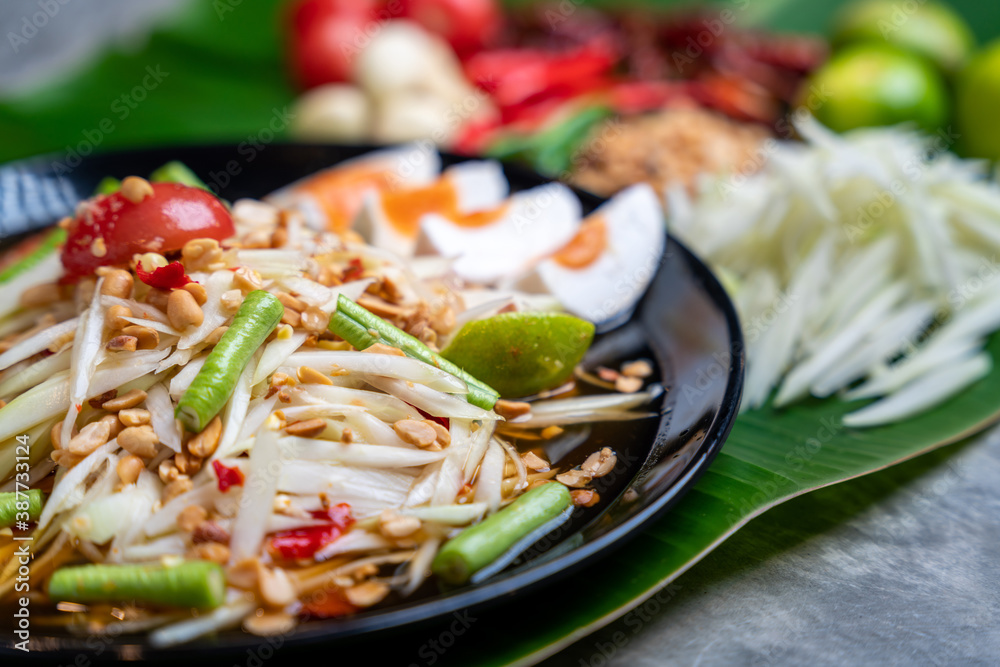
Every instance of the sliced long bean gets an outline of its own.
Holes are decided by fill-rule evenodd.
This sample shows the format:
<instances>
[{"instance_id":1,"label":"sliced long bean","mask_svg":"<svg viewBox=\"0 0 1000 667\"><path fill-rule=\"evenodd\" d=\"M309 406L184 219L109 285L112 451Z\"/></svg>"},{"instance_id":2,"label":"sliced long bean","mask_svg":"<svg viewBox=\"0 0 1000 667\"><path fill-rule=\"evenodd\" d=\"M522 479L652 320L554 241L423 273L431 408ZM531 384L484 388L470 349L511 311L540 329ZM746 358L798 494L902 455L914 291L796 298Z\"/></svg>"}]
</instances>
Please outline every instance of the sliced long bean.
<instances>
[{"instance_id":1,"label":"sliced long bean","mask_svg":"<svg viewBox=\"0 0 1000 667\"><path fill-rule=\"evenodd\" d=\"M518 498L507 507L466 529L446 543L439 551L432 564L433 573L448 583L459 584L466 582L473 574L499 557L520 539L535 529L556 517L571 505L571 496L568 490L562 483L550 482L532 489Z\"/></svg>"},{"instance_id":2,"label":"sliced long bean","mask_svg":"<svg viewBox=\"0 0 1000 667\"><path fill-rule=\"evenodd\" d=\"M226 586L224 570L217 563L199 560L180 562L176 564L135 564L115 565L93 564L59 569L51 577L48 589L50 598L57 601L94 602L133 601L175 607L209 609L224 603Z\"/></svg>"},{"instance_id":3,"label":"sliced long bean","mask_svg":"<svg viewBox=\"0 0 1000 667\"><path fill-rule=\"evenodd\" d=\"M6 492L0 493L0 527L7 527L14 526L17 521L36 521L41 514L43 502L43 494L41 490L34 489L22 492ZM20 513L26 513L26 517L23 515L19 517Z\"/></svg>"},{"instance_id":4,"label":"sliced long bean","mask_svg":"<svg viewBox=\"0 0 1000 667\"><path fill-rule=\"evenodd\" d=\"M65 242L67 235L66 229L56 228L50 232L32 249L0 272L0 283L5 283L22 273L34 267L43 259L54 252ZM27 245L32 241L25 241ZM17 252L16 248L13 252Z\"/></svg>"},{"instance_id":5,"label":"sliced long bean","mask_svg":"<svg viewBox=\"0 0 1000 667\"><path fill-rule=\"evenodd\" d=\"M277 298L263 290L256 290L249 293L240 307L231 325L207 357L205 363L179 401L175 414L189 431L200 432L219 413L234 390L239 377L254 353L278 324L283 314L283 306Z\"/></svg>"},{"instance_id":6,"label":"sliced long bean","mask_svg":"<svg viewBox=\"0 0 1000 667\"><path fill-rule=\"evenodd\" d=\"M365 349L378 341L399 349L409 356L423 361L463 379L469 387L467 398L469 402L485 409L491 409L500 395L494 389L428 348L425 344L342 295L340 295L336 312L330 321L329 329L346 340L358 349Z\"/></svg>"}]
</instances>

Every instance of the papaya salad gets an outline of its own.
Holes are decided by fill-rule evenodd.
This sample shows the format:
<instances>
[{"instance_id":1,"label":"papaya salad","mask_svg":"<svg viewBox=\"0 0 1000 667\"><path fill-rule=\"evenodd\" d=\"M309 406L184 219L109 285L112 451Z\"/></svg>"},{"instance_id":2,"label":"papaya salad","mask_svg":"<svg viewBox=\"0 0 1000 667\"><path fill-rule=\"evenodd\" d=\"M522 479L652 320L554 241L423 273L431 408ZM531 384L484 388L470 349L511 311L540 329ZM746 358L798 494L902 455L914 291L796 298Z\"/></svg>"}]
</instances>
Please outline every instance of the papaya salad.
<instances>
[{"instance_id":1,"label":"papaya salad","mask_svg":"<svg viewBox=\"0 0 1000 667\"><path fill-rule=\"evenodd\" d=\"M436 151L414 144L375 152L333 166L258 200L221 201L181 163L171 163L147 177L110 178L53 230L14 248L0 271L0 599L30 595L34 622L81 632L147 633L153 646L167 646L236 626L260 635L291 631L301 619L343 616L404 600L417 592L477 583L495 575L576 510L603 502L593 484L621 465L612 446L588 447L589 424L655 416L654 400L663 393L650 360L632 359L617 368L584 369L581 362L598 326L626 319L655 272L666 242L661 207L648 185L627 189L586 217L573 191L558 183L512 193L498 162L466 161L443 169ZM21 552L30 543L30 592L25 594Z\"/></svg>"}]
</instances>

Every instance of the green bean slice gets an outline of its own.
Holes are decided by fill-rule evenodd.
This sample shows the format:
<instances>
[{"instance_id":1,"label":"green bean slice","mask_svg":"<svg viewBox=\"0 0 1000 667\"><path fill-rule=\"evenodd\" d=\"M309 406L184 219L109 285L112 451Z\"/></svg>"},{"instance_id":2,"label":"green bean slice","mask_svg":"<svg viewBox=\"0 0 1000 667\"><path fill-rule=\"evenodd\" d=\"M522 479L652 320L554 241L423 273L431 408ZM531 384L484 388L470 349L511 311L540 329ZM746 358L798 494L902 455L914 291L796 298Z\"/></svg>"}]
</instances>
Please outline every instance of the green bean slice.
<instances>
[{"instance_id":1,"label":"green bean slice","mask_svg":"<svg viewBox=\"0 0 1000 667\"><path fill-rule=\"evenodd\" d=\"M520 539L535 529L553 519L570 506L572 501L569 491L562 483L550 482L531 489L508 506L479 523L464 530L445 544L439 551L432 564L432 571L441 579L452 584L464 584L473 574L498 558Z\"/></svg>"},{"instance_id":2,"label":"green bean slice","mask_svg":"<svg viewBox=\"0 0 1000 667\"><path fill-rule=\"evenodd\" d=\"M249 293L240 307L231 325L208 356L205 363L179 401L175 414L190 432L200 432L219 413L234 390L239 377L253 355L277 325L284 312L283 306L277 298L264 290L256 290Z\"/></svg>"},{"instance_id":3,"label":"green bean slice","mask_svg":"<svg viewBox=\"0 0 1000 667\"><path fill-rule=\"evenodd\" d=\"M172 607L209 609L217 607L225 601L226 584L224 570L219 564L210 561L193 560L169 564L128 564L118 565L90 564L59 569L52 575L48 587L49 597L54 600L86 603L97 602L131 601Z\"/></svg>"}]
</instances>

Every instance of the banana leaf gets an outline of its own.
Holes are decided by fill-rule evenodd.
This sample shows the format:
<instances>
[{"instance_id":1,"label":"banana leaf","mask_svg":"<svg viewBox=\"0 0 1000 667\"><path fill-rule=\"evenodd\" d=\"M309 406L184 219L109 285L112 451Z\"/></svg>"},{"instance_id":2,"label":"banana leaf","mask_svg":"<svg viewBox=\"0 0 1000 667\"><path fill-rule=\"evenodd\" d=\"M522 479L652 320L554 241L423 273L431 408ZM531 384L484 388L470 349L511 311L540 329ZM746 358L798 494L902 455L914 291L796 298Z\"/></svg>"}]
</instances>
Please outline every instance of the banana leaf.
<instances>
[{"instance_id":1,"label":"banana leaf","mask_svg":"<svg viewBox=\"0 0 1000 667\"><path fill-rule=\"evenodd\" d=\"M690 493L668 514L609 557L583 569L566 582L489 611L456 619L446 627L427 627L397 634L391 642L359 638L352 648L367 655L397 655L399 664L478 665L531 664L625 614L625 627L674 595L673 581L754 517L801 494L883 469L978 432L1000 416L1000 337L994 336L989 346L995 365L991 374L948 402L904 423L862 431L843 428L838 418L858 406L835 399L809 401L783 411L767 408L741 415L718 459ZM268 142L287 136L289 108L295 94L282 59L280 3L274 0L250 2L220 1L188 4L152 35L148 43L137 53L112 52L55 83L0 102L0 161L56 150L68 157L119 147L186 142L246 142L247 149L263 150ZM796 29L821 29L836 3L824 0L804 11L778 11L800 4L790 0L755 3L754 19Z\"/></svg>"}]
</instances>

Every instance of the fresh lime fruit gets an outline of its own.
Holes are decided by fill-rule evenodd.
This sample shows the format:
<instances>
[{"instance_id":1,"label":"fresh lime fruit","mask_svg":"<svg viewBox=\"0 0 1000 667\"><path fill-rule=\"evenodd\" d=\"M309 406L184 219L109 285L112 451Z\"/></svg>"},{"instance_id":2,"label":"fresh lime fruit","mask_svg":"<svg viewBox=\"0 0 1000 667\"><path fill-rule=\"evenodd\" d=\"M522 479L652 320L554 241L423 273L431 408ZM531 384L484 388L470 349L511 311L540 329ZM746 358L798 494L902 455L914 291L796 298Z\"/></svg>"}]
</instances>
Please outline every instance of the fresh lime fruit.
<instances>
[{"instance_id":1,"label":"fresh lime fruit","mask_svg":"<svg viewBox=\"0 0 1000 667\"><path fill-rule=\"evenodd\" d=\"M519 397L532 395L560 385L567 381L589 347L594 335L594 324L562 313L516 312L502 314L465 324L442 353L444 357L495 389L504 397Z\"/></svg>"},{"instance_id":2,"label":"fresh lime fruit","mask_svg":"<svg viewBox=\"0 0 1000 667\"><path fill-rule=\"evenodd\" d=\"M997 111L1000 107L1000 39L989 45L972 59L960 74L956 88L956 117L963 153L973 157L985 157L1000 161L1000 123L997 119Z\"/></svg>"},{"instance_id":3,"label":"fresh lime fruit","mask_svg":"<svg viewBox=\"0 0 1000 667\"><path fill-rule=\"evenodd\" d=\"M860 127L892 125L904 122L914 122L924 129L937 129L947 120L949 104L946 88L941 76L924 58L888 45L872 43L859 43L844 48L812 75L806 88L810 93L810 106L818 120L834 130L841 132Z\"/></svg>"},{"instance_id":4,"label":"fresh lime fruit","mask_svg":"<svg viewBox=\"0 0 1000 667\"><path fill-rule=\"evenodd\" d=\"M947 73L955 72L962 66L975 47L975 39L967 23L951 7L928 0L911 0L904 2L897 0L861 0L845 7L838 15L834 27L832 40L835 46L861 41L884 42L926 57Z\"/></svg>"}]
</instances>

